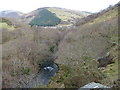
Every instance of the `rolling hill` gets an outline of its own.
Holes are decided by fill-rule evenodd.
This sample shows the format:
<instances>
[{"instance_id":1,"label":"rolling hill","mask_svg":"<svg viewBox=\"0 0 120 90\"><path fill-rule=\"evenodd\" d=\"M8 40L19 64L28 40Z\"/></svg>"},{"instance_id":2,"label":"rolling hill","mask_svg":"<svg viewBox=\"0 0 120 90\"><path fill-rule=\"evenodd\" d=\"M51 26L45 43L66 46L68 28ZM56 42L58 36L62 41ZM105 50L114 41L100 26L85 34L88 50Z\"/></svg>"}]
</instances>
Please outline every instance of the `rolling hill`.
<instances>
[{"instance_id":1,"label":"rolling hill","mask_svg":"<svg viewBox=\"0 0 120 90\"><path fill-rule=\"evenodd\" d=\"M53 13L55 13L57 17L58 17L62 20L61 24L73 24L75 19L80 18L87 17L85 16L91 15L89 13L77 11L66 9L61 8L57 8L53 7L54 8L46 8Z\"/></svg>"},{"instance_id":2,"label":"rolling hill","mask_svg":"<svg viewBox=\"0 0 120 90\"><path fill-rule=\"evenodd\" d=\"M7 18L3 17L1 18L0 16L0 29L7 29L9 31L15 30L17 28L25 26L27 24L25 24L14 18Z\"/></svg>"},{"instance_id":3,"label":"rolling hill","mask_svg":"<svg viewBox=\"0 0 120 90\"><path fill-rule=\"evenodd\" d=\"M57 17L52 13L46 9L43 9L43 10L39 12L37 16L28 24L32 26L34 25L41 26L54 26L59 24L61 20L62 19L60 19Z\"/></svg>"},{"instance_id":4,"label":"rolling hill","mask_svg":"<svg viewBox=\"0 0 120 90\"><path fill-rule=\"evenodd\" d=\"M108 86L112 86L114 82L114 81L118 79L118 33L118 18L119 14L118 13L118 9L119 5L118 4L113 7L109 8L108 8L98 13L97 12L97 16L92 15L82 19L84 23L80 22L81 18L78 22L79 24L77 28L68 32L66 36L64 38L59 45L59 48L57 53L56 54L57 58L58 57L55 61L59 66L60 64L60 70L58 74L54 77L53 78L49 86L50 87L52 86L57 87L53 85L53 84L57 85L61 87L80 87L86 84L94 81L95 82L99 82L103 84ZM112 64L107 64L105 67L104 65L104 69L100 68L98 68L99 63L97 62L98 58L106 57L109 53L109 58L112 62ZM106 64L106 60L107 62L108 58L105 58L105 60L103 60L103 63ZM90 19L89 21L89 17L91 17ZM111 56L112 59L110 59Z\"/></svg>"},{"instance_id":5,"label":"rolling hill","mask_svg":"<svg viewBox=\"0 0 120 90\"><path fill-rule=\"evenodd\" d=\"M43 9L45 9L54 14L57 18L61 19L61 23L60 21L59 25L72 25L76 22L74 20L78 18L82 18L87 16L90 15L89 13L77 11L64 9L63 8L51 7L46 7L44 8L38 8L38 9L31 12L23 15L21 19L21 21L28 23L30 23L34 18L38 17L40 13L41 13Z\"/></svg>"},{"instance_id":6,"label":"rolling hill","mask_svg":"<svg viewBox=\"0 0 120 90\"><path fill-rule=\"evenodd\" d=\"M0 17L13 18L19 18L24 14L22 12L10 10L4 10L6 11L1 11L0 13Z\"/></svg>"}]
</instances>

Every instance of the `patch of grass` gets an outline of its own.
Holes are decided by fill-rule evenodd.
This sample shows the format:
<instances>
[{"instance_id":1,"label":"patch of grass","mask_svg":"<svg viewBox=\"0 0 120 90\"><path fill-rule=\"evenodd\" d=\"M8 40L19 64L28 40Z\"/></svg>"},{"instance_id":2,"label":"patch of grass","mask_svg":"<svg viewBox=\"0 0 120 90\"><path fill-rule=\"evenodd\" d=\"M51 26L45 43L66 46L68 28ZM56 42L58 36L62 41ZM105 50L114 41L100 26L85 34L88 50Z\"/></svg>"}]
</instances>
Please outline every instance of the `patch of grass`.
<instances>
[{"instance_id":1,"label":"patch of grass","mask_svg":"<svg viewBox=\"0 0 120 90\"><path fill-rule=\"evenodd\" d=\"M33 87L35 88L47 88L47 86L45 85L39 85L37 86Z\"/></svg>"},{"instance_id":2,"label":"patch of grass","mask_svg":"<svg viewBox=\"0 0 120 90\"><path fill-rule=\"evenodd\" d=\"M63 9L57 8L46 8L53 13L55 13L57 17L58 17L63 21L68 22L70 22L68 23L73 22L73 21L75 18L79 18L89 15L87 13L81 12L77 12L81 15L79 15L71 11Z\"/></svg>"},{"instance_id":3,"label":"patch of grass","mask_svg":"<svg viewBox=\"0 0 120 90\"><path fill-rule=\"evenodd\" d=\"M56 46L54 45L53 45L49 47L49 51L53 53Z\"/></svg>"},{"instance_id":4,"label":"patch of grass","mask_svg":"<svg viewBox=\"0 0 120 90\"><path fill-rule=\"evenodd\" d=\"M29 75L30 69L27 67L23 69L23 74Z\"/></svg>"},{"instance_id":5,"label":"patch of grass","mask_svg":"<svg viewBox=\"0 0 120 90\"><path fill-rule=\"evenodd\" d=\"M111 54L115 57L113 59L114 63L107 65L102 71L101 69L102 73L105 73L103 74L107 77L106 78L105 77L101 83L108 86L112 86L114 82L114 80L117 80L118 78L118 74L119 76L118 71L118 49L117 45L113 47L112 47L110 51L109 50L110 54Z\"/></svg>"},{"instance_id":6,"label":"patch of grass","mask_svg":"<svg viewBox=\"0 0 120 90\"><path fill-rule=\"evenodd\" d=\"M115 8L111 10L110 10L104 14L95 19L91 22L89 23L91 24L101 22L106 21L118 16L118 7Z\"/></svg>"},{"instance_id":7,"label":"patch of grass","mask_svg":"<svg viewBox=\"0 0 120 90\"><path fill-rule=\"evenodd\" d=\"M0 29L4 28L10 30L8 31L13 31L15 28L14 27L9 25L6 23L0 23Z\"/></svg>"},{"instance_id":8,"label":"patch of grass","mask_svg":"<svg viewBox=\"0 0 120 90\"><path fill-rule=\"evenodd\" d=\"M12 22L8 19L4 18L0 18L0 23L5 23L9 25L12 25Z\"/></svg>"}]
</instances>

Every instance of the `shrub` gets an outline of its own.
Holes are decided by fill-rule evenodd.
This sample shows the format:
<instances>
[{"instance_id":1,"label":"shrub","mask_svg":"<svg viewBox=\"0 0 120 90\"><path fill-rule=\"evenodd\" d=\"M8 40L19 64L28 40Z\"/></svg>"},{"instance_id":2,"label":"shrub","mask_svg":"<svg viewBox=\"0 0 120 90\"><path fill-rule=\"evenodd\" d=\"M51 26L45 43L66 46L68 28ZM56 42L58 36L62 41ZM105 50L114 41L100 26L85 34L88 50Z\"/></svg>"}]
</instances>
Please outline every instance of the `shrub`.
<instances>
[{"instance_id":1,"label":"shrub","mask_svg":"<svg viewBox=\"0 0 120 90\"><path fill-rule=\"evenodd\" d=\"M29 75L30 69L27 67L23 69L23 74Z\"/></svg>"},{"instance_id":2,"label":"shrub","mask_svg":"<svg viewBox=\"0 0 120 90\"><path fill-rule=\"evenodd\" d=\"M55 47L57 46L53 45L49 47L49 51L53 53L55 49Z\"/></svg>"}]
</instances>

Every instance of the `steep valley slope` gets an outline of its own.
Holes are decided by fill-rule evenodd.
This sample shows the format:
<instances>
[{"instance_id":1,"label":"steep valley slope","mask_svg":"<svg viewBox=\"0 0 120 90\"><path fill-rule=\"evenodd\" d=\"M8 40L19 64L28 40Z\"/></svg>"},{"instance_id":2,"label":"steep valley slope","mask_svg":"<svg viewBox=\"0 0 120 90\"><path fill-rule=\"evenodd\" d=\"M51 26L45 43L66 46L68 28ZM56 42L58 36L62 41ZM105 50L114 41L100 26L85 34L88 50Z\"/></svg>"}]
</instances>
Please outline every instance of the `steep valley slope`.
<instances>
[{"instance_id":1,"label":"steep valley slope","mask_svg":"<svg viewBox=\"0 0 120 90\"><path fill-rule=\"evenodd\" d=\"M26 84L30 82L38 73L41 68L46 64L47 65L55 63L58 65L58 71L54 77L52 77L48 85L38 85L32 88L78 88L82 86L91 82L98 82L107 86L112 87L117 87L118 82L116 83L118 79L118 50L119 52L118 45L118 15L119 17L118 10L119 4L117 4L113 7L107 10L99 12L95 18L94 15L86 17L86 18L79 19L75 25L75 28L60 28L62 29L54 28L44 28L35 26L31 27L27 24L25 24L15 20L4 18L4 24L7 24L8 26L2 27L0 31L2 34L2 42L0 43L2 46L2 66L3 72L2 76L3 80L2 85L3 83L3 88L21 88ZM25 16L24 20L28 22L38 13L40 9L37 10L32 12L26 15ZM102 57L106 57L102 63L105 66L101 66L101 64L98 60L104 58ZM52 12L56 12L56 8L46 8ZM9 26L10 27L14 27L14 30L10 30ZM60 14L59 14L55 16L61 17ZM70 20L72 20L71 18L72 16L71 15ZM88 21L89 17L91 17L90 20L89 19ZM1 23L3 24L3 22L0 22ZM76 14L79 16L77 13ZM10 25L8 24L11 23Z\"/></svg>"}]
</instances>

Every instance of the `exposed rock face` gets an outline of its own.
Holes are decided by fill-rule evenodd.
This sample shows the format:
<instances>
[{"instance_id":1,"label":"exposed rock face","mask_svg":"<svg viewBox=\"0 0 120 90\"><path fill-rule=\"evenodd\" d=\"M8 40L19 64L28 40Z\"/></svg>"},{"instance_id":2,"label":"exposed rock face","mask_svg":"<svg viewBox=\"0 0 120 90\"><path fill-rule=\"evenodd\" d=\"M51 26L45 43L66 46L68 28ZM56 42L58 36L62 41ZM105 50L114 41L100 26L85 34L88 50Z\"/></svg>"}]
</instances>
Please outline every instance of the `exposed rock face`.
<instances>
[{"instance_id":1,"label":"exposed rock face","mask_svg":"<svg viewBox=\"0 0 120 90\"><path fill-rule=\"evenodd\" d=\"M98 63L99 61L98 67L104 67L108 65L109 64L113 63L113 56L108 53L108 54L104 56L97 59Z\"/></svg>"},{"instance_id":2,"label":"exposed rock face","mask_svg":"<svg viewBox=\"0 0 120 90\"><path fill-rule=\"evenodd\" d=\"M82 87L77 90L82 90L86 88L90 88L86 90L91 90L92 88L107 88L104 90L108 90L106 89L111 88L106 86L105 86L99 83L98 83L93 82L89 83ZM95 89L93 89L93 90L94 90Z\"/></svg>"}]
</instances>

